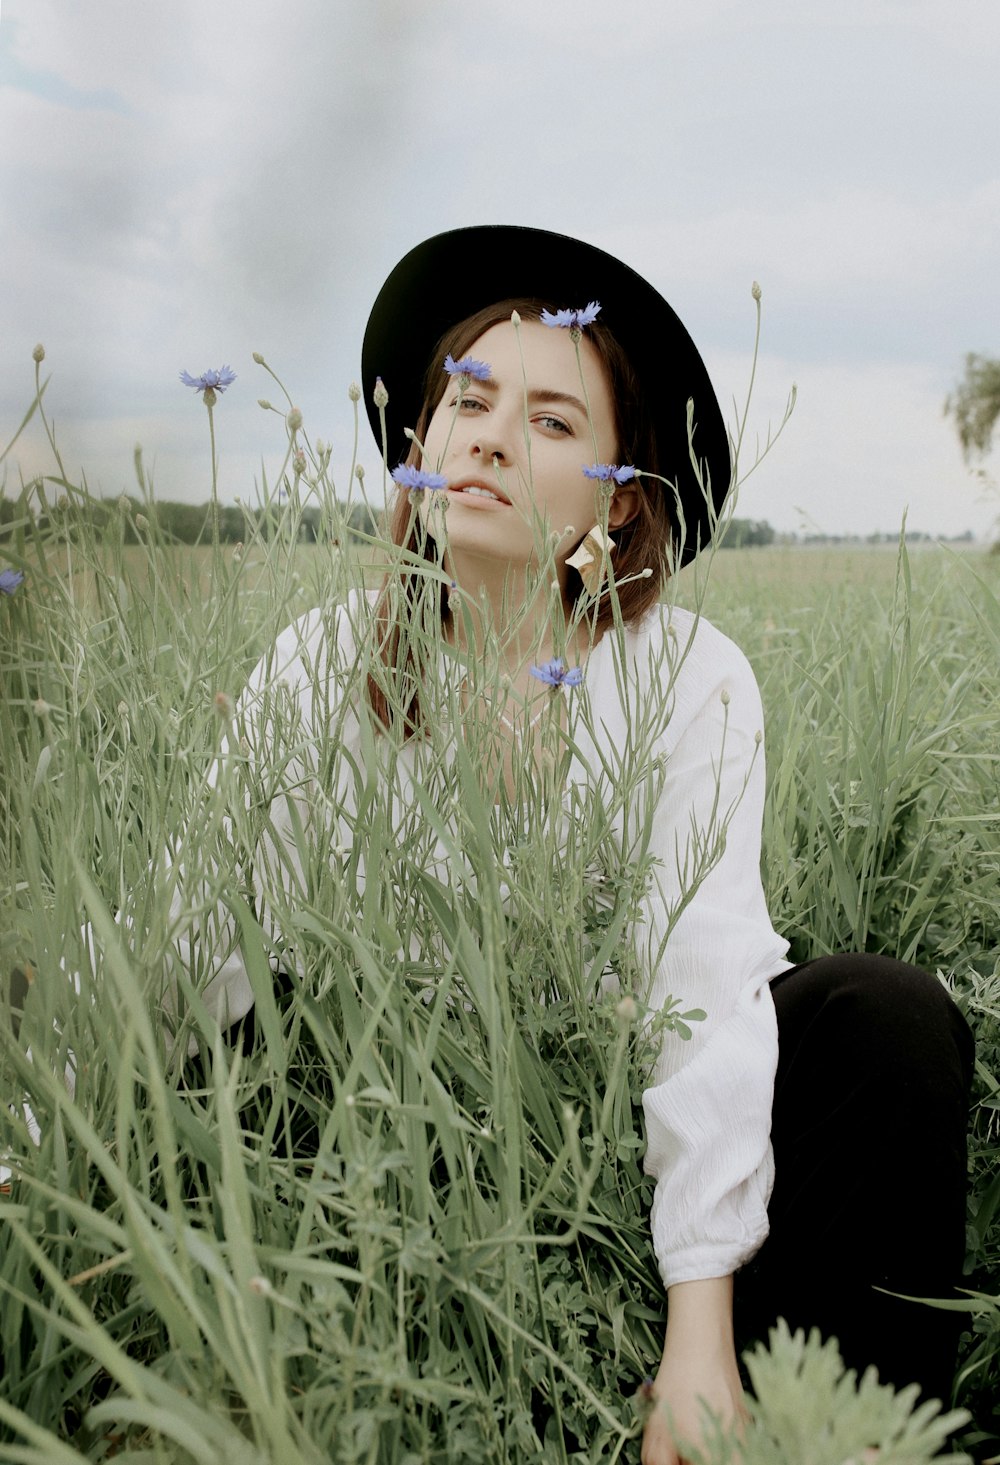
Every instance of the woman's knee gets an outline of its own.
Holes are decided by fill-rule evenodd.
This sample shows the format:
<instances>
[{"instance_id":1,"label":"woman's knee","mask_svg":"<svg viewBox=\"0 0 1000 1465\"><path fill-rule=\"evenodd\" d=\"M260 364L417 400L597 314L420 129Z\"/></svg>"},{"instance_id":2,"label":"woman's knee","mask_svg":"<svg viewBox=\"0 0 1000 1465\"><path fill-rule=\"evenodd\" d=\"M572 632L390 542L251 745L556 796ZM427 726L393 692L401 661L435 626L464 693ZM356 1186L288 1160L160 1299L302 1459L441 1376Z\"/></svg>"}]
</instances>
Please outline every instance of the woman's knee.
<instances>
[{"instance_id":1,"label":"woman's knee","mask_svg":"<svg viewBox=\"0 0 1000 1465\"><path fill-rule=\"evenodd\" d=\"M969 1026L939 979L921 969L888 956L862 953L825 956L795 967L771 984L779 1023L779 1047L821 1041L828 1050L832 1044L844 1064L874 1062L888 1075L895 1070L949 1067L966 1090L971 1082L974 1046Z\"/></svg>"}]
</instances>

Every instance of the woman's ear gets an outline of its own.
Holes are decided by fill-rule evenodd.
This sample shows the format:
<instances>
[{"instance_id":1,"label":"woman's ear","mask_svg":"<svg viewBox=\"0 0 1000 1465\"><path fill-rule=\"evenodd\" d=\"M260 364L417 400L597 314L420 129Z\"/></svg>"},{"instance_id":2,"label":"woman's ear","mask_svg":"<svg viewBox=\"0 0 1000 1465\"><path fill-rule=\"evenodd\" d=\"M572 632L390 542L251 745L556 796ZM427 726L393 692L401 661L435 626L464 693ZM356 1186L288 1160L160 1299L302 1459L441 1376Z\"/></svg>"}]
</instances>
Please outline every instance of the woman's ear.
<instances>
[{"instance_id":1,"label":"woman's ear","mask_svg":"<svg viewBox=\"0 0 1000 1465\"><path fill-rule=\"evenodd\" d=\"M617 488L609 504L608 517L608 525L610 529L620 529L636 517L639 507L639 489L629 486L625 486Z\"/></svg>"}]
</instances>

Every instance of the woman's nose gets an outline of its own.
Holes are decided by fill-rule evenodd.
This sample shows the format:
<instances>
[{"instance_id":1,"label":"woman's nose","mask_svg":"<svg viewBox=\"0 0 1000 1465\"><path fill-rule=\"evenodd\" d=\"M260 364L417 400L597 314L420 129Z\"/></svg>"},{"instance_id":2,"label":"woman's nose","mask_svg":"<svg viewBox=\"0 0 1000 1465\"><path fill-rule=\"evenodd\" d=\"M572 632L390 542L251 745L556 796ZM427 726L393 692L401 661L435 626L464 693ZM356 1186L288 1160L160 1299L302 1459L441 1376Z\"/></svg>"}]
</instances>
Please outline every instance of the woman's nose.
<instances>
[{"instance_id":1,"label":"woman's nose","mask_svg":"<svg viewBox=\"0 0 1000 1465\"><path fill-rule=\"evenodd\" d=\"M506 463L507 459L504 449L499 442L480 436L470 446L470 452L473 457L486 459L492 463L502 465Z\"/></svg>"},{"instance_id":2,"label":"woman's nose","mask_svg":"<svg viewBox=\"0 0 1000 1465\"><path fill-rule=\"evenodd\" d=\"M476 421L468 440L470 453L475 459L489 463L494 460L502 466L509 466L515 461L518 435L523 440L523 408L515 413L514 407L506 408L499 404L493 410Z\"/></svg>"}]
</instances>

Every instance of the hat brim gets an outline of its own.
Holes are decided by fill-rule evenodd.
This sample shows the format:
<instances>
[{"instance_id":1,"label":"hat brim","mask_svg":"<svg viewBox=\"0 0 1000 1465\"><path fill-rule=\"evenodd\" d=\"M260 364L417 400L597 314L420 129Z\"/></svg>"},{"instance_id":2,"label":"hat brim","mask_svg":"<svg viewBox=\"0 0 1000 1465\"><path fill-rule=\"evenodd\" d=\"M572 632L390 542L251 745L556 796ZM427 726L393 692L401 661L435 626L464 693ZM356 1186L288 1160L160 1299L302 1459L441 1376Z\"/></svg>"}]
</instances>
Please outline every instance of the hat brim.
<instances>
[{"instance_id":1,"label":"hat brim","mask_svg":"<svg viewBox=\"0 0 1000 1465\"><path fill-rule=\"evenodd\" d=\"M422 405L424 379L432 352L450 327L485 307L508 298L525 297L539 300L551 309L578 308L595 299L601 302L600 318L624 349L638 378L652 420L658 448L660 473L675 486L685 527L678 555L681 564L689 561L707 544L730 487L731 465L728 434L707 370L688 332L668 302L634 270L603 250L567 236L523 226L485 225L452 230L429 238L408 252L387 277L369 316L362 352L363 394L372 431L381 451L381 428L372 393L380 376L388 392L387 449L390 465L405 458L410 446L403 428L414 428ZM688 401L693 402L691 435L688 426Z\"/></svg>"}]
</instances>

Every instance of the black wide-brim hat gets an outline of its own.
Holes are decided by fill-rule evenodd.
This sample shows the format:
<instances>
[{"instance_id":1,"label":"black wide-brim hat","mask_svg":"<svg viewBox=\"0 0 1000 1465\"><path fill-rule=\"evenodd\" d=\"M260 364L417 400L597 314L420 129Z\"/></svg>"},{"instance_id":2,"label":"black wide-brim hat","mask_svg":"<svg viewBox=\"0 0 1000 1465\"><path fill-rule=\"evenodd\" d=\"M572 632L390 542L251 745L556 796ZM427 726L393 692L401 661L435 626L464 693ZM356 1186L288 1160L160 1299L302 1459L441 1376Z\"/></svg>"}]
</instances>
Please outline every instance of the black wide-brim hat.
<instances>
[{"instance_id":1,"label":"black wide-brim hat","mask_svg":"<svg viewBox=\"0 0 1000 1465\"><path fill-rule=\"evenodd\" d=\"M731 464L728 433L704 363L687 330L667 301L639 274L608 253L585 242L547 231L521 226L489 225L457 229L436 235L411 249L388 275L371 311L362 348L362 388L372 430L381 451L381 426L372 393L380 376L390 397L386 415L390 466L404 459L411 448L403 429L415 428L423 400L424 382L431 356L444 334L461 320L498 301L518 297L534 299L551 310L581 308L595 299L601 303L600 320L621 344L637 376L657 441L660 474L675 485L685 526L679 561L687 564L707 543L730 486ZM688 402L693 402L693 430L689 439ZM672 492L656 483L654 491ZM692 464L692 447L700 469Z\"/></svg>"}]
</instances>

